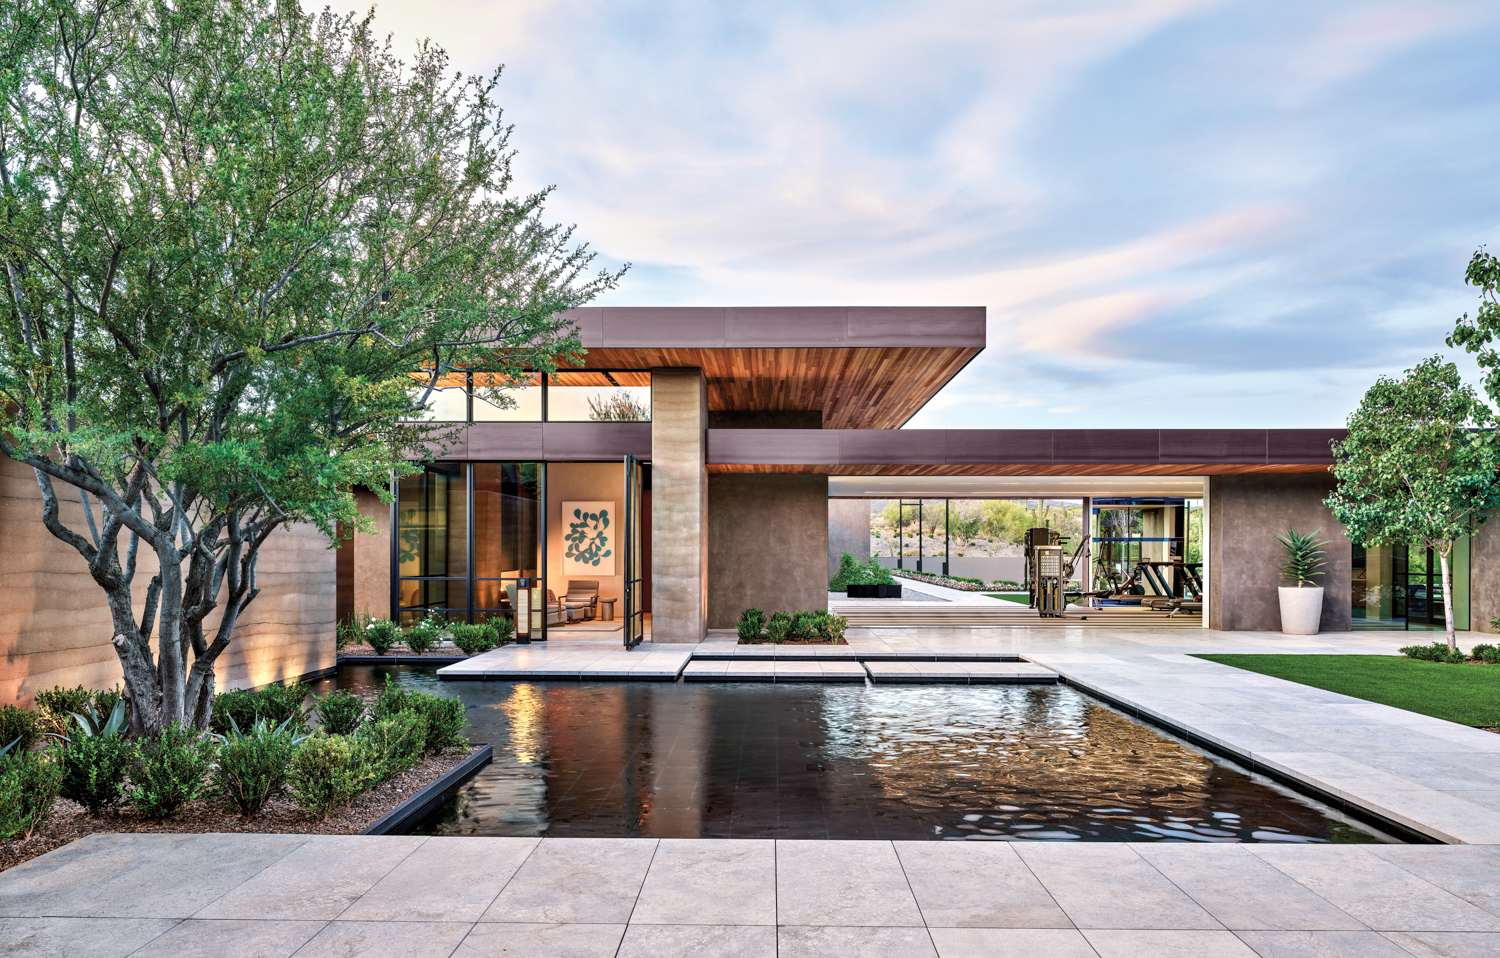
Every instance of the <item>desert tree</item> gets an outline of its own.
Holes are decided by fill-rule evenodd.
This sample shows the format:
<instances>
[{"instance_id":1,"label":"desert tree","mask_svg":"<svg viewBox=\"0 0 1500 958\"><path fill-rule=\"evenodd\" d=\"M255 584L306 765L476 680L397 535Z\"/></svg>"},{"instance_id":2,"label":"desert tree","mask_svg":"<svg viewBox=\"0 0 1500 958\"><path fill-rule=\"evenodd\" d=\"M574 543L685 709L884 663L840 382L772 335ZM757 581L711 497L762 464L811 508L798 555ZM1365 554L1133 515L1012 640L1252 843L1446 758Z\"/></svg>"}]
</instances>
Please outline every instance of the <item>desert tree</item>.
<instances>
[{"instance_id":1,"label":"desert tree","mask_svg":"<svg viewBox=\"0 0 1500 958\"><path fill-rule=\"evenodd\" d=\"M591 253L542 214L546 192L517 195L512 188L512 154L495 96L498 77L451 74L443 51L424 43L403 61L365 17L304 13L294 0L7 0L0 13L0 452L33 469L41 492L41 522L82 557L107 602L136 734L152 734L175 720L205 727L212 710L215 665L257 592L257 558L271 534L289 523L309 523L334 541L340 528L367 528L354 506L353 487L380 489L441 447L447 433L421 419L432 395L477 366L497 372L491 401L505 404L504 387L576 353L580 343L560 314L615 284L618 273L588 274ZM82 512L61 508L63 486L74 489Z\"/></svg>"},{"instance_id":2,"label":"desert tree","mask_svg":"<svg viewBox=\"0 0 1500 958\"><path fill-rule=\"evenodd\" d=\"M1473 533L1500 501L1500 449L1495 441L1493 412L1468 385L1464 384L1455 365L1433 357L1406 371L1401 379L1380 377L1348 420L1347 438L1333 443L1335 490L1326 502L1353 542L1367 546L1402 543L1430 548L1439 557L1448 647L1456 648L1451 582L1451 555L1456 540Z\"/></svg>"}]
</instances>

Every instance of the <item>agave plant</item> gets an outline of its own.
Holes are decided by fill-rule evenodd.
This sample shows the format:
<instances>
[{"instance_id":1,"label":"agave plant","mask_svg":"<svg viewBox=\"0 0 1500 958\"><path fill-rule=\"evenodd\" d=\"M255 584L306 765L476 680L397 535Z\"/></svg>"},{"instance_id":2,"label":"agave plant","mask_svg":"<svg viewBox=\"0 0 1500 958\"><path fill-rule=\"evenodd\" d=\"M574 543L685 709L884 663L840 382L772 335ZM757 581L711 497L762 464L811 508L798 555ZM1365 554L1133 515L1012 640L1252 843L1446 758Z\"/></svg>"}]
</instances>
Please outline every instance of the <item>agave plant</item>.
<instances>
[{"instance_id":1,"label":"agave plant","mask_svg":"<svg viewBox=\"0 0 1500 958\"><path fill-rule=\"evenodd\" d=\"M247 739L264 739L274 736L290 735L292 746L299 746L313 735L310 731L301 731L306 727L300 723L301 716L296 715L289 717L279 724L273 727L270 720L265 718L256 719L248 731L241 730L232 714L229 718L230 730L223 734L209 733L211 738L220 745L231 742Z\"/></svg>"},{"instance_id":2,"label":"agave plant","mask_svg":"<svg viewBox=\"0 0 1500 958\"><path fill-rule=\"evenodd\" d=\"M85 738L111 738L124 735L126 723L126 704L124 698L117 700L107 720L101 722L92 703L87 705L87 715L76 712L71 713L77 723L80 735ZM67 736L57 734L57 737L67 741Z\"/></svg>"},{"instance_id":3,"label":"agave plant","mask_svg":"<svg viewBox=\"0 0 1500 958\"><path fill-rule=\"evenodd\" d=\"M1328 542L1315 539L1322 527L1305 536L1289 526L1286 533L1275 537L1282 547L1282 557L1280 567L1282 578L1296 583L1299 588L1314 585L1313 577L1322 574L1325 554L1323 548Z\"/></svg>"}]
</instances>

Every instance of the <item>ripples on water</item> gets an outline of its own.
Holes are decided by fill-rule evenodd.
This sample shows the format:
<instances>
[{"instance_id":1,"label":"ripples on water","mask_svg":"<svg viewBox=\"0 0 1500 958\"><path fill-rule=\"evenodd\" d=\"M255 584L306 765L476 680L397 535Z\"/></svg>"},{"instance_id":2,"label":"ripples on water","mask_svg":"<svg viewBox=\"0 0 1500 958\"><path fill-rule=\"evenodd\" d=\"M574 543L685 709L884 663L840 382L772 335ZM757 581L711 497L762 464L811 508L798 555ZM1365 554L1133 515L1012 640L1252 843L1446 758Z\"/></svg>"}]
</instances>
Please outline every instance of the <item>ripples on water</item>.
<instances>
[{"instance_id":1,"label":"ripples on water","mask_svg":"<svg viewBox=\"0 0 1500 958\"><path fill-rule=\"evenodd\" d=\"M485 682L443 683L429 672L346 667L330 685L367 688L389 671L395 681L462 698L469 705L470 739L495 745L495 760L421 830L435 834L777 838L1288 842L1372 842L1386 840L1311 801L1182 743L1062 686L930 686Z\"/></svg>"}]
</instances>

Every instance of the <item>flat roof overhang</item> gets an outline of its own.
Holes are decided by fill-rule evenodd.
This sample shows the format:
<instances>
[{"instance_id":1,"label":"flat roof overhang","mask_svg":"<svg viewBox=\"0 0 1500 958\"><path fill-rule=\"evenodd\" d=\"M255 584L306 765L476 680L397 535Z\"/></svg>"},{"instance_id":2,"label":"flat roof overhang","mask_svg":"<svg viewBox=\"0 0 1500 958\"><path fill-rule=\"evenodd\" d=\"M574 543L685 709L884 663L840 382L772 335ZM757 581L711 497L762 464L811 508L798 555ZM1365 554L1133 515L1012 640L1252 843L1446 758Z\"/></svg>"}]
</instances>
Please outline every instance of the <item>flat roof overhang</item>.
<instances>
[{"instance_id":1,"label":"flat roof overhang","mask_svg":"<svg viewBox=\"0 0 1500 958\"><path fill-rule=\"evenodd\" d=\"M584 369L648 369L660 367L701 367L706 375L710 411L820 411L824 428L892 429L905 423L986 345L986 308L982 307L584 307L561 314L574 323L586 352Z\"/></svg>"},{"instance_id":2,"label":"flat roof overhang","mask_svg":"<svg viewBox=\"0 0 1500 958\"><path fill-rule=\"evenodd\" d=\"M707 468L713 473L806 473L831 475L988 476L1170 476L1263 473L1324 473L1333 462L1329 443L1346 435L1343 429L1005 430L871 430L713 429L708 432Z\"/></svg>"}]
</instances>

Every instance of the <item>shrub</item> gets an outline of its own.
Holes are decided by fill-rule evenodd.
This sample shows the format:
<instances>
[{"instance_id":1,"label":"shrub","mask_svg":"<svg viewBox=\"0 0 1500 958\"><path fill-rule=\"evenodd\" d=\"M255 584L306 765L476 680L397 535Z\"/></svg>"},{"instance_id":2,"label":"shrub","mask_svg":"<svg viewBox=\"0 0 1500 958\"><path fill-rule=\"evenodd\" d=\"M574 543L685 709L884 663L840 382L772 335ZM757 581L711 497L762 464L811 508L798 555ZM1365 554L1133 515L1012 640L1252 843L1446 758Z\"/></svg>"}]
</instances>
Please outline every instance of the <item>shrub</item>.
<instances>
[{"instance_id":1,"label":"shrub","mask_svg":"<svg viewBox=\"0 0 1500 958\"><path fill-rule=\"evenodd\" d=\"M848 621L846 617L836 615L826 614L819 622L819 631L821 636L831 643L837 643L843 640L848 627Z\"/></svg>"},{"instance_id":2,"label":"shrub","mask_svg":"<svg viewBox=\"0 0 1500 958\"><path fill-rule=\"evenodd\" d=\"M817 638L819 634L818 629L818 614L809 610L794 612L791 630L792 636L805 640Z\"/></svg>"},{"instance_id":3,"label":"shrub","mask_svg":"<svg viewBox=\"0 0 1500 958\"><path fill-rule=\"evenodd\" d=\"M1445 643L1436 642L1429 646L1410 646L1399 649L1401 653L1411 658L1427 661L1452 664L1460 664L1466 662L1468 658L1460 649L1450 650Z\"/></svg>"},{"instance_id":4,"label":"shrub","mask_svg":"<svg viewBox=\"0 0 1500 958\"><path fill-rule=\"evenodd\" d=\"M740 640L748 642L758 641L765 626L766 617L764 611L758 608L751 608L743 611L737 622L736 629ZM849 556L849 552L845 552L844 556Z\"/></svg>"},{"instance_id":5,"label":"shrub","mask_svg":"<svg viewBox=\"0 0 1500 958\"><path fill-rule=\"evenodd\" d=\"M382 720L409 709L411 698L415 693L392 681L390 675L385 675L382 688L369 708L369 716L372 721Z\"/></svg>"},{"instance_id":6,"label":"shrub","mask_svg":"<svg viewBox=\"0 0 1500 958\"><path fill-rule=\"evenodd\" d=\"M433 649L441 638L442 627L435 619L428 617L407 630L404 637L405 644L411 653L418 655L425 654Z\"/></svg>"},{"instance_id":7,"label":"shrub","mask_svg":"<svg viewBox=\"0 0 1500 958\"><path fill-rule=\"evenodd\" d=\"M476 655L494 648L498 641L497 631L491 623L482 624L454 624L450 630L455 646L468 655Z\"/></svg>"},{"instance_id":8,"label":"shrub","mask_svg":"<svg viewBox=\"0 0 1500 958\"><path fill-rule=\"evenodd\" d=\"M340 651L347 647L360 644L366 640L365 631L369 625L373 621L373 617L366 613L355 613L338 622L336 626L336 648Z\"/></svg>"},{"instance_id":9,"label":"shrub","mask_svg":"<svg viewBox=\"0 0 1500 958\"><path fill-rule=\"evenodd\" d=\"M793 626L793 617L788 613L779 611L771 615L766 626L766 634L770 642L779 644L785 642L792 632Z\"/></svg>"},{"instance_id":10,"label":"shrub","mask_svg":"<svg viewBox=\"0 0 1500 958\"><path fill-rule=\"evenodd\" d=\"M996 591L1021 591L1022 587L1021 584L1010 580L997 580L989 586Z\"/></svg>"},{"instance_id":11,"label":"shrub","mask_svg":"<svg viewBox=\"0 0 1500 958\"><path fill-rule=\"evenodd\" d=\"M460 699L419 692L414 694L409 701L410 710L424 719L427 724L424 751L436 754L447 748L467 747L469 743L462 733L466 723L466 707Z\"/></svg>"},{"instance_id":12,"label":"shrub","mask_svg":"<svg viewBox=\"0 0 1500 958\"><path fill-rule=\"evenodd\" d=\"M895 580L891 570L880 564L877 557L871 556L864 566L857 581L861 584L894 584Z\"/></svg>"},{"instance_id":13,"label":"shrub","mask_svg":"<svg viewBox=\"0 0 1500 958\"><path fill-rule=\"evenodd\" d=\"M64 767L53 754L38 752L24 752L13 749L0 760L0 842L17 837L28 837L50 814L64 776Z\"/></svg>"},{"instance_id":14,"label":"shrub","mask_svg":"<svg viewBox=\"0 0 1500 958\"><path fill-rule=\"evenodd\" d=\"M308 710L304 707L311 689L306 683L296 682L288 685L270 685L258 690L254 694L256 719L267 719L274 725L279 725L290 720L299 729L306 731Z\"/></svg>"},{"instance_id":15,"label":"shrub","mask_svg":"<svg viewBox=\"0 0 1500 958\"><path fill-rule=\"evenodd\" d=\"M511 618L502 616L491 619L487 624L496 630L497 645L502 646L512 643L515 638L515 626Z\"/></svg>"},{"instance_id":16,"label":"shrub","mask_svg":"<svg viewBox=\"0 0 1500 958\"><path fill-rule=\"evenodd\" d=\"M157 738L137 743L135 761L131 773L132 790L129 802L142 812L157 818L165 818L178 813L182 807L199 796L207 784L208 774L214 763L216 749L212 739L189 726L171 722Z\"/></svg>"},{"instance_id":17,"label":"shrub","mask_svg":"<svg viewBox=\"0 0 1500 958\"><path fill-rule=\"evenodd\" d=\"M247 730L235 728L221 739L213 790L243 817L251 818L268 802L282 794L287 784L292 758L305 737L298 737L288 724L274 726L262 719Z\"/></svg>"},{"instance_id":18,"label":"shrub","mask_svg":"<svg viewBox=\"0 0 1500 958\"><path fill-rule=\"evenodd\" d=\"M28 751L39 736L38 715L27 709L12 705L0 706L0 747L10 746L14 742L13 751L17 754Z\"/></svg>"},{"instance_id":19,"label":"shrub","mask_svg":"<svg viewBox=\"0 0 1500 958\"><path fill-rule=\"evenodd\" d=\"M125 780L135 757L135 746L122 734L84 734L80 732L69 739L58 752L64 771L58 794L85 807L91 815L97 816L119 804L125 796Z\"/></svg>"},{"instance_id":20,"label":"shrub","mask_svg":"<svg viewBox=\"0 0 1500 958\"><path fill-rule=\"evenodd\" d=\"M46 723L50 726L50 731L65 736L74 725L73 714L86 712L92 701L92 693L80 685L72 689L56 686L49 690L38 692L35 698L36 705Z\"/></svg>"},{"instance_id":21,"label":"shrub","mask_svg":"<svg viewBox=\"0 0 1500 958\"><path fill-rule=\"evenodd\" d=\"M1470 655L1474 658L1488 664L1500 664L1500 649L1491 644L1480 644L1474 646L1471 650Z\"/></svg>"},{"instance_id":22,"label":"shrub","mask_svg":"<svg viewBox=\"0 0 1500 958\"><path fill-rule=\"evenodd\" d=\"M428 735L427 720L413 710L395 714L367 725L357 737L367 749L366 761L376 781L384 781L416 766L421 761Z\"/></svg>"},{"instance_id":23,"label":"shrub","mask_svg":"<svg viewBox=\"0 0 1500 958\"><path fill-rule=\"evenodd\" d=\"M322 731L331 735L349 735L355 732L365 719L365 705L358 696L346 691L336 691L319 698L314 707Z\"/></svg>"},{"instance_id":24,"label":"shrub","mask_svg":"<svg viewBox=\"0 0 1500 958\"><path fill-rule=\"evenodd\" d=\"M845 550L841 552L839 568L836 574L828 583L828 592L847 592L848 584L859 581L862 570L862 566L849 550Z\"/></svg>"},{"instance_id":25,"label":"shrub","mask_svg":"<svg viewBox=\"0 0 1500 958\"><path fill-rule=\"evenodd\" d=\"M288 777L294 798L299 805L317 813L324 818L332 811L346 806L375 783L368 753L360 740L343 736L319 736L306 741L293 755Z\"/></svg>"},{"instance_id":26,"label":"shrub","mask_svg":"<svg viewBox=\"0 0 1500 958\"><path fill-rule=\"evenodd\" d=\"M233 728L248 729L255 723L256 715L257 697L254 692L247 690L229 690L215 694L210 721L210 729L217 734L225 734Z\"/></svg>"},{"instance_id":27,"label":"shrub","mask_svg":"<svg viewBox=\"0 0 1500 958\"><path fill-rule=\"evenodd\" d=\"M365 628L363 639L377 655L386 655L401 635L401 630L395 622L387 619L370 621Z\"/></svg>"}]
</instances>

